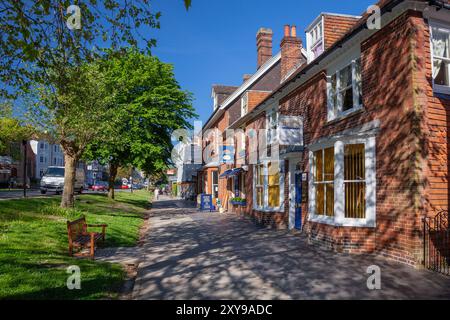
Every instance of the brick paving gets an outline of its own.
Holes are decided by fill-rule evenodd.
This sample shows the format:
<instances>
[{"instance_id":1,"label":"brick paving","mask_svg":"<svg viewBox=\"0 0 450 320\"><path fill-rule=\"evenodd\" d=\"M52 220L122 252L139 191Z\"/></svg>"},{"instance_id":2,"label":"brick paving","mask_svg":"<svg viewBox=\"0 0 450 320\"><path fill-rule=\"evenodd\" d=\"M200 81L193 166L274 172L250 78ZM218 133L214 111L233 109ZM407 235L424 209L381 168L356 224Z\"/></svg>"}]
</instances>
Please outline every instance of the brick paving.
<instances>
[{"instance_id":1,"label":"brick paving","mask_svg":"<svg viewBox=\"0 0 450 320\"><path fill-rule=\"evenodd\" d=\"M150 214L149 227L144 244L137 251L129 250L129 259L139 259L139 265L133 291L131 295L132 299L450 299L450 278L425 270L418 270L377 256L340 254L309 245L304 237L284 231L260 228L247 219L233 215L197 211L192 204L179 200L173 200L162 196L159 201L155 202ZM370 265L378 265L381 270L381 290L369 290L366 283L369 275L365 272ZM118 250L123 253L122 258L127 256L126 252Z\"/></svg>"}]
</instances>

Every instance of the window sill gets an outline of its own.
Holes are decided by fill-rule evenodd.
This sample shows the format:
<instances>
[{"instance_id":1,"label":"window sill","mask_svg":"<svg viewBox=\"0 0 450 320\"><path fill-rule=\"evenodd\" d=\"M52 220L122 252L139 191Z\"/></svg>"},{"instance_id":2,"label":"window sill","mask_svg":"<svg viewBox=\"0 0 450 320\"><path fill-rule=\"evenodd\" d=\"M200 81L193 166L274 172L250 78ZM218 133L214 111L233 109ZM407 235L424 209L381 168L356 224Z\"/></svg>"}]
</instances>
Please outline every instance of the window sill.
<instances>
[{"instance_id":1,"label":"window sill","mask_svg":"<svg viewBox=\"0 0 450 320\"><path fill-rule=\"evenodd\" d=\"M331 125L355 115L362 113L363 113L364 109L363 106L359 106L342 113L335 117L335 118L328 120L327 121L326 125Z\"/></svg>"},{"instance_id":2,"label":"window sill","mask_svg":"<svg viewBox=\"0 0 450 320\"><path fill-rule=\"evenodd\" d=\"M309 221L324 224L326 224L338 227L348 227L375 228L376 224L374 220L360 219L344 218L339 220L334 217L322 216L314 215L310 215L308 219Z\"/></svg>"},{"instance_id":3,"label":"window sill","mask_svg":"<svg viewBox=\"0 0 450 320\"><path fill-rule=\"evenodd\" d=\"M284 208L282 207L275 208L261 207L253 207L253 210L268 213L284 213Z\"/></svg>"},{"instance_id":4,"label":"window sill","mask_svg":"<svg viewBox=\"0 0 450 320\"><path fill-rule=\"evenodd\" d=\"M435 97L446 99L450 99L450 87L440 86L435 85L433 92Z\"/></svg>"}]
</instances>

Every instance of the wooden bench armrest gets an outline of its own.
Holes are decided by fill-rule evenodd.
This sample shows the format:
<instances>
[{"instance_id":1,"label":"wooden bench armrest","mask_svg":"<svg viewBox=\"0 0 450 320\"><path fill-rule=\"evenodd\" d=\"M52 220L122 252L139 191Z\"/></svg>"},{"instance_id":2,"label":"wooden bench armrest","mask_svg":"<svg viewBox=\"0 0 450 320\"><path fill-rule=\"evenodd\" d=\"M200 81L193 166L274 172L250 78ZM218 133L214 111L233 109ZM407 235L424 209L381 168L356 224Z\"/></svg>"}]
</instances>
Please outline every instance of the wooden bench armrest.
<instances>
[{"instance_id":1,"label":"wooden bench armrest","mask_svg":"<svg viewBox=\"0 0 450 320\"><path fill-rule=\"evenodd\" d=\"M106 227L109 225L105 224L87 224L87 227Z\"/></svg>"}]
</instances>

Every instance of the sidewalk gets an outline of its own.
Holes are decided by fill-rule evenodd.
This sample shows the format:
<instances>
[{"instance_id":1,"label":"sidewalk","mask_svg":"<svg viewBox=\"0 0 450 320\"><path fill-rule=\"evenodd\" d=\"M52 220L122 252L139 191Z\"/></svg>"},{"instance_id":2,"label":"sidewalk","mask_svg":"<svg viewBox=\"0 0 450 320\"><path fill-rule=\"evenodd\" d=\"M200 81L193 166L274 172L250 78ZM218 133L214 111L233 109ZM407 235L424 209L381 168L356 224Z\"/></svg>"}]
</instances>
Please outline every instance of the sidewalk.
<instances>
[{"instance_id":1,"label":"sidewalk","mask_svg":"<svg viewBox=\"0 0 450 320\"><path fill-rule=\"evenodd\" d=\"M309 245L303 237L286 232L259 228L246 219L214 212L200 212L182 200L162 198L155 202L150 214L149 229L141 252L142 257L132 295L133 299L450 299L450 278L425 270L416 270L411 267L368 255L340 254ZM375 264L381 268L381 290L369 290L367 286L368 273L366 268Z\"/></svg>"}]
</instances>

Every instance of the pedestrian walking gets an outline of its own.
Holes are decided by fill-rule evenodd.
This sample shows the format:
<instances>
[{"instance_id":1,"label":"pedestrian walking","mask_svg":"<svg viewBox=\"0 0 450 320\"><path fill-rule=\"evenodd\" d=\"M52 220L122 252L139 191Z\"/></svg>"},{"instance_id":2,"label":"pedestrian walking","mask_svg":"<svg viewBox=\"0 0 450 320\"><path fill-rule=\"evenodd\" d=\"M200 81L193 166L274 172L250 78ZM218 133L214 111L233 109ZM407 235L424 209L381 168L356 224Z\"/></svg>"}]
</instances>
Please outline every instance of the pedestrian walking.
<instances>
[{"instance_id":1,"label":"pedestrian walking","mask_svg":"<svg viewBox=\"0 0 450 320\"><path fill-rule=\"evenodd\" d=\"M159 193L160 191L158 187L156 187L154 191L155 195L155 200L158 200L159 198Z\"/></svg>"}]
</instances>

